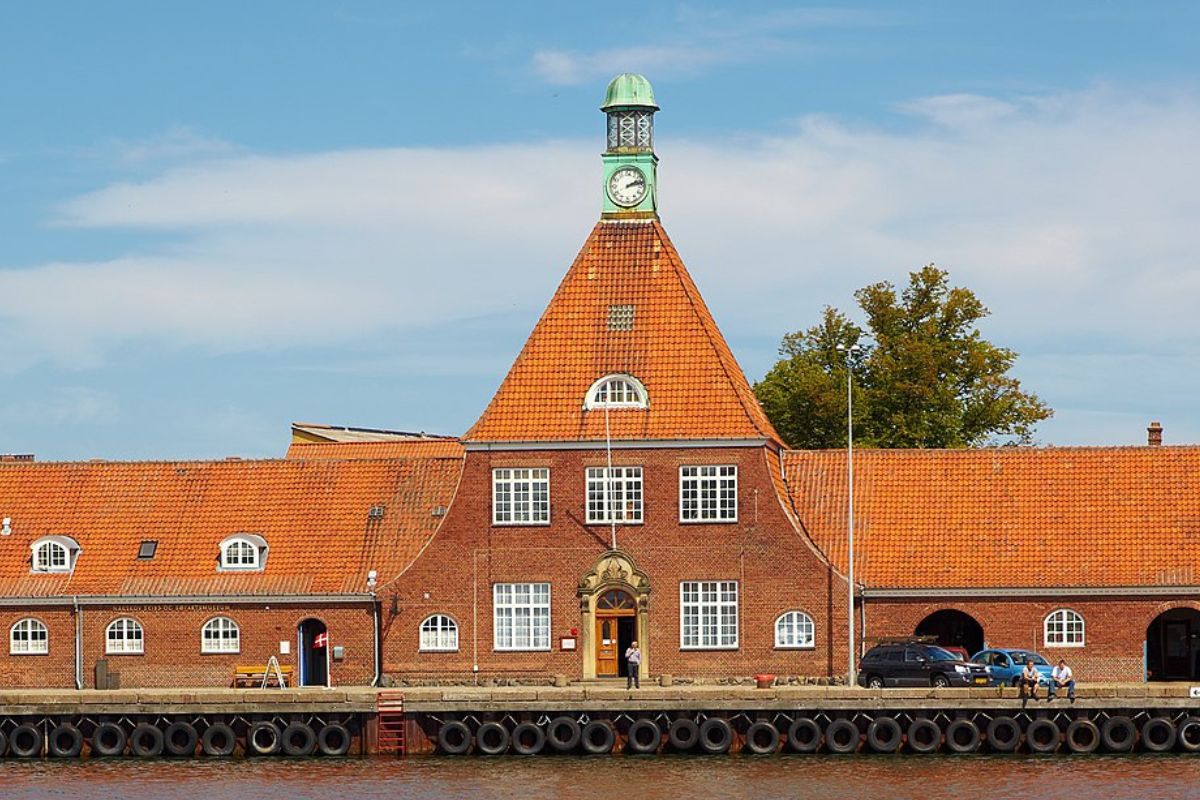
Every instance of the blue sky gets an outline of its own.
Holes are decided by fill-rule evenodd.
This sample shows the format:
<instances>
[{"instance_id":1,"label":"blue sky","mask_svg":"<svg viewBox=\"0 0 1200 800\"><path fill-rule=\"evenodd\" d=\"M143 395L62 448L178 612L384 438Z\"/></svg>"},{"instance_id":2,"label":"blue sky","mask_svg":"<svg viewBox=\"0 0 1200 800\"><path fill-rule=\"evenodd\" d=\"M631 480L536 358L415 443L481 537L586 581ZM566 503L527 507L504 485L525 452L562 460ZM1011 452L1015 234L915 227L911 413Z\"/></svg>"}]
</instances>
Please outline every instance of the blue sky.
<instances>
[{"instance_id":1,"label":"blue sky","mask_svg":"<svg viewBox=\"0 0 1200 800\"><path fill-rule=\"evenodd\" d=\"M1022 354L1015 373L1057 410L1037 438L1044 444L1139 444L1151 419L1162 419L1168 443L1200 442L1199 196L1200 60L1195 43L1200 5L1094 1L1085 3L627 4L624 17L584 4L222 3L6 3L0 11L0 452L33 452L43 459L269 456L283 452L292 420L461 434L485 405L599 213L600 99L609 76L628 69L649 75L663 110L656 122L663 220L752 381L769 369L782 334L811 325L826 303L849 309L854 288L936 262L990 305L984 334Z\"/></svg>"}]
</instances>

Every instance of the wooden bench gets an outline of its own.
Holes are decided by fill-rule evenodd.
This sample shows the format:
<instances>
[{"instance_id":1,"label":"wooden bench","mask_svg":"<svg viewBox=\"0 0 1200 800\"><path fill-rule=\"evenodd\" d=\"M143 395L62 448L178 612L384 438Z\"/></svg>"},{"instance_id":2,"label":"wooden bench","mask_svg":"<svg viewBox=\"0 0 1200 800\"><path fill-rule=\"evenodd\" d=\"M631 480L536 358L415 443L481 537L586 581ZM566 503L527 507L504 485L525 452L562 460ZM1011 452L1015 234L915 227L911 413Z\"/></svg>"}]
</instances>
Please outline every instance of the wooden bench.
<instances>
[{"instance_id":1,"label":"wooden bench","mask_svg":"<svg viewBox=\"0 0 1200 800\"><path fill-rule=\"evenodd\" d=\"M241 665L235 666L232 683L232 687L239 688L253 687L257 688L263 686L265 677L267 686L276 686L280 688L285 688L290 684L293 667L289 665L278 667L284 683L281 687L274 669L268 670L268 666L264 665Z\"/></svg>"}]
</instances>

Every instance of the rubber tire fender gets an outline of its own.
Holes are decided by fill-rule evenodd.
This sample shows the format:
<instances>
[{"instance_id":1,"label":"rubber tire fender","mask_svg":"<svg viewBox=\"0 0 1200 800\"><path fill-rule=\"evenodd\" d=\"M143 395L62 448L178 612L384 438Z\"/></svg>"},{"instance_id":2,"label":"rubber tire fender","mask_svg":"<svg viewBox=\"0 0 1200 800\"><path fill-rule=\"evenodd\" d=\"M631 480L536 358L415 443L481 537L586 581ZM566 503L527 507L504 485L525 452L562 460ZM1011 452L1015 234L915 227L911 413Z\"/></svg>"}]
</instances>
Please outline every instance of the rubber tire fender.
<instances>
[{"instance_id":1,"label":"rubber tire fender","mask_svg":"<svg viewBox=\"0 0 1200 800\"><path fill-rule=\"evenodd\" d=\"M733 742L733 731L731 725L726 719L719 717L709 717L700 726L700 747L707 754L723 754L728 752Z\"/></svg>"},{"instance_id":2,"label":"rubber tire fender","mask_svg":"<svg viewBox=\"0 0 1200 800\"><path fill-rule=\"evenodd\" d=\"M0 732L0 758L7 754L7 748L8 742L7 737L1 729Z\"/></svg>"},{"instance_id":3,"label":"rubber tire fender","mask_svg":"<svg viewBox=\"0 0 1200 800\"><path fill-rule=\"evenodd\" d=\"M824 740L827 750L832 753L847 754L856 752L860 743L860 731L855 723L846 719L835 719L826 727ZM841 741L839 734L844 734L845 741Z\"/></svg>"},{"instance_id":4,"label":"rubber tire fender","mask_svg":"<svg viewBox=\"0 0 1200 800\"><path fill-rule=\"evenodd\" d=\"M441 752L451 755L461 755L467 753L471 746L471 732L469 727L463 722L459 720L451 720L443 723L440 727L437 734L438 747Z\"/></svg>"},{"instance_id":5,"label":"rubber tire fender","mask_svg":"<svg viewBox=\"0 0 1200 800\"><path fill-rule=\"evenodd\" d=\"M1022 732L1019 722L1010 716L997 716L990 721L986 728L986 735L989 748L993 751L1003 753L1012 753L1020 746ZM1008 736L1002 735L1011 732Z\"/></svg>"},{"instance_id":6,"label":"rubber tire fender","mask_svg":"<svg viewBox=\"0 0 1200 800\"><path fill-rule=\"evenodd\" d=\"M258 721L251 725L246 734L246 748L247 752L262 756L274 755L280 751L282 743L282 738L279 728L271 721ZM266 737L266 741L261 740L262 735Z\"/></svg>"},{"instance_id":7,"label":"rubber tire fender","mask_svg":"<svg viewBox=\"0 0 1200 800\"><path fill-rule=\"evenodd\" d=\"M936 752L942 744L942 732L940 726L933 720L926 718L917 718L909 726L907 732L907 745L912 752L920 754L927 754ZM922 730L929 732L928 741L922 741L921 734Z\"/></svg>"},{"instance_id":8,"label":"rubber tire fender","mask_svg":"<svg viewBox=\"0 0 1200 800\"><path fill-rule=\"evenodd\" d=\"M312 755L316 748L316 736L312 729L305 723L295 721L288 724L283 730L280 736L280 746L284 754L291 757L300 757Z\"/></svg>"},{"instance_id":9,"label":"rubber tire fender","mask_svg":"<svg viewBox=\"0 0 1200 800\"><path fill-rule=\"evenodd\" d=\"M184 721L174 721L168 725L164 731L164 744L165 750L169 755L181 757L194 757L199 738L199 735L193 725Z\"/></svg>"},{"instance_id":10,"label":"rubber tire fender","mask_svg":"<svg viewBox=\"0 0 1200 800\"><path fill-rule=\"evenodd\" d=\"M699 725L693 720L681 717L672 721L668 727L667 736L672 749L681 752L687 752L695 748L699 741Z\"/></svg>"},{"instance_id":11,"label":"rubber tire fender","mask_svg":"<svg viewBox=\"0 0 1200 800\"><path fill-rule=\"evenodd\" d=\"M1155 717L1146 721L1141 728L1141 740L1143 749L1150 752L1163 752L1171 750L1175 745L1177 736L1175 727L1170 720L1162 717ZM1162 741L1156 741L1156 731L1160 731Z\"/></svg>"},{"instance_id":12,"label":"rubber tire fender","mask_svg":"<svg viewBox=\"0 0 1200 800\"><path fill-rule=\"evenodd\" d=\"M33 758L41 754L43 741L41 731L31 723L24 723L14 728L9 735L9 748L12 755L21 758Z\"/></svg>"},{"instance_id":13,"label":"rubber tire fender","mask_svg":"<svg viewBox=\"0 0 1200 800\"><path fill-rule=\"evenodd\" d=\"M1090 754L1096 751L1101 743L1101 735L1098 726L1091 720L1084 718L1079 718L1072 721L1066 729L1064 738L1069 749L1072 753L1085 754ZM1082 733L1084 741L1077 741Z\"/></svg>"},{"instance_id":14,"label":"rubber tire fender","mask_svg":"<svg viewBox=\"0 0 1200 800\"><path fill-rule=\"evenodd\" d=\"M1115 716L1107 719L1101 726L1101 738L1105 748L1110 751L1117 752L1127 752L1132 750L1137 740L1137 729L1132 719L1126 716ZM1121 731L1120 736L1115 733Z\"/></svg>"},{"instance_id":15,"label":"rubber tire fender","mask_svg":"<svg viewBox=\"0 0 1200 800\"><path fill-rule=\"evenodd\" d=\"M592 720L582 727L581 736L581 746L586 753L593 755L602 755L610 753L615 745L616 737L615 731L610 723L606 720Z\"/></svg>"},{"instance_id":16,"label":"rubber tire fender","mask_svg":"<svg viewBox=\"0 0 1200 800\"><path fill-rule=\"evenodd\" d=\"M82 750L84 738L79 728L70 723L61 723L50 730L47 743L50 754L57 758L73 758L78 757ZM67 741L62 741L60 737L66 737Z\"/></svg>"},{"instance_id":17,"label":"rubber tire fender","mask_svg":"<svg viewBox=\"0 0 1200 800\"><path fill-rule=\"evenodd\" d=\"M559 716L550 721L546 728L546 739L551 748L558 752L569 752L575 750L579 745L582 734L582 729L579 723L571 716Z\"/></svg>"},{"instance_id":18,"label":"rubber tire fender","mask_svg":"<svg viewBox=\"0 0 1200 800\"><path fill-rule=\"evenodd\" d=\"M1031 752L1041 754L1053 753L1058 747L1062 738L1061 733L1056 723L1046 718L1032 720L1026 729L1025 736L1027 746ZM1044 742L1039 741L1036 735L1039 730L1044 730L1048 733L1052 733L1052 737Z\"/></svg>"},{"instance_id":19,"label":"rubber tire fender","mask_svg":"<svg viewBox=\"0 0 1200 800\"><path fill-rule=\"evenodd\" d=\"M164 738L163 733L157 726L147 723L139 723L134 728L129 737L129 748L131 753L139 757L157 757L162 755L164 747Z\"/></svg>"},{"instance_id":20,"label":"rubber tire fender","mask_svg":"<svg viewBox=\"0 0 1200 800\"><path fill-rule=\"evenodd\" d=\"M626 733L626 740L625 749L629 752L642 755L656 753L661 745L662 737L662 731L660 727L654 720L646 718L639 718L631 723Z\"/></svg>"},{"instance_id":21,"label":"rubber tire fender","mask_svg":"<svg viewBox=\"0 0 1200 800\"><path fill-rule=\"evenodd\" d=\"M541 752L546 742L545 734L541 727L534 723L526 721L515 725L511 735L511 744L513 752L519 755L535 755Z\"/></svg>"},{"instance_id":22,"label":"rubber tire fender","mask_svg":"<svg viewBox=\"0 0 1200 800\"><path fill-rule=\"evenodd\" d=\"M893 718L889 716L879 716L872 720L866 731L866 741L873 751L881 753L896 752L900 748L903 738L903 731L899 723Z\"/></svg>"},{"instance_id":23,"label":"rubber tire fender","mask_svg":"<svg viewBox=\"0 0 1200 800\"><path fill-rule=\"evenodd\" d=\"M788 743L792 750L799 753L812 753L818 750L822 741L822 732L818 723L813 719L806 717L799 717L793 721L788 730L787 735Z\"/></svg>"},{"instance_id":24,"label":"rubber tire fender","mask_svg":"<svg viewBox=\"0 0 1200 800\"><path fill-rule=\"evenodd\" d=\"M977 725L969 719L961 718L952 721L947 727L945 733L945 744L947 749L954 753L962 754L975 752L979 747L981 740L981 734ZM960 732L966 732L966 740L960 739Z\"/></svg>"},{"instance_id":25,"label":"rubber tire fender","mask_svg":"<svg viewBox=\"0 0 1200 800\"><path fill-rule=\"evenodd\" d=\"M493 721L489 721L481 724L476 732L476 750L481 754L490 756L501 755L507 751L511 740L508 730L500 723Z\"/></svg>"},{"instance_id":26,"label":"rubber tire fender","mask_svg":"<svg viewBox=\"0 0 1200 800\"><path fill-rule=\"evenodd\" d=\"M233 728L225 722L210 723L200 737L201 750L204 755L214 757L227 757L234 753L237 743L237 737Z\"/></svg>"},{"instance_id":27,"label":"rubber tire fender","mask_svg":"<svg viewBox=\"0 0 1200 800\"><path fill-rule=\"evenodd\" d=\"M1193 753L1200 752L1200 717L1190 716L1180 721L1177 727L1177 745L1186 752Z\"/></svg>"},{"instance_id":28,"label":"rubber tire fender","mask_svg":"<svg viewBox=\"0 0 1200 800\"><path fill-rule=\"evenodd\" d=\"M94 728L91 738L91 755L109 757L120 756L124 753L128 740L127 734L119 724L112 722L101 722ZM110 737L110 743L105 745L106 735Z\"/></svg>"},{"instance_id":29,"label":"rubber tire fender","mask_svg":"<svg viewBox=\"0 0 1200 800\"><path fill-rule=\"evenodd\" d=\"M352 743L352 736L350 731L344 724L335 722L324 725L317 733L317 747L322 756L338 757L345 756L350 750ZM469 730L466 740L469 748L470 740ZM331 737L338 737L333 743L329 742Z\"/></svg>"},{"instance_id":30,"label":"rubber tire fender","mask_svg":"<svg viewBox=\"0 0 1200 800\"><path fill-rule=\"evenodd\" d=\"M755 755L773 755L778 751L781 739L780 733L774 725L766 721L757 721L748 726L744 738L743 750ZM765 741L760 741L761 736L765 736Z\"/></svg>"}]
</instances>

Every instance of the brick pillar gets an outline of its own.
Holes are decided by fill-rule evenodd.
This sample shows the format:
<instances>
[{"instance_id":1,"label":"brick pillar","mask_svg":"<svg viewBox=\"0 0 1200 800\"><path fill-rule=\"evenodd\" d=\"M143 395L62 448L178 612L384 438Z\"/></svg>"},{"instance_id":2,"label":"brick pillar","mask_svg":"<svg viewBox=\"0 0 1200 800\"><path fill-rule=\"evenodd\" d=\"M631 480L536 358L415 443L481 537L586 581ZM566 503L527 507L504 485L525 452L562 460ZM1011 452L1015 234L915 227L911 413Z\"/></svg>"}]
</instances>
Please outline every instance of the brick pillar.
<instances>
[{"instance_id":1,"label":"brick pillar","mask_svg":"<svg viewBox=\"0 0 1200 800\"><path fill-rule=\"evenodd\" d=\"M1154 421L1149 424L1147 430L1148 436L1147 445L1156 447L1162 446L1163 440L1163 428L1160 422Z\"/></svg>"}]
</instances>

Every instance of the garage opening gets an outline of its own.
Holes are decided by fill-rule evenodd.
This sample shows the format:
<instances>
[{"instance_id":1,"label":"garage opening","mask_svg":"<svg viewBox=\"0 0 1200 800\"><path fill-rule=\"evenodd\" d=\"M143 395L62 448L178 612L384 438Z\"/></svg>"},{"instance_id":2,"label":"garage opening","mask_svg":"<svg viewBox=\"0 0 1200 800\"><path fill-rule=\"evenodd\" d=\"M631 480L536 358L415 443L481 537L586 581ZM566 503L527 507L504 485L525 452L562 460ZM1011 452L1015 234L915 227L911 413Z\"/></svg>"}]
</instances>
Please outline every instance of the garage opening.
<instances>
[{"instance_id":1,"label":"garage opening","mask_svg":"<svg viewBox=\"0 0 1200 800\"><path fill-rule=\"evenodd\" d=\"M1195 681L1200 680L1200 611L1187 608L1174 608L1159 614L1148 626L1146 634L1146 664L1148 680L1173 681L1177 680Z\"/></svg>"},{"instance_id":2,"label":"garage opening","mask_svg":"<svg viewBox=\"0 0 1200 800\"><path fill-rule=\"evenodd\" d=\"M961 648L966 651L966 657L970 657L984 648L984 634L982 626L970 615L954 609L943 609L930 614L919 623L914 631L915 635L933 637L939 646Z\"/></svg>"}]
</instances>

